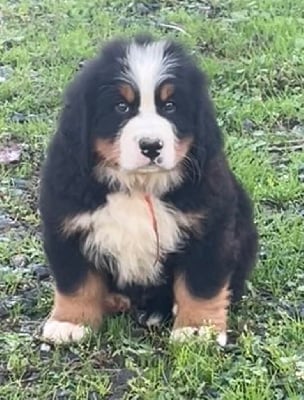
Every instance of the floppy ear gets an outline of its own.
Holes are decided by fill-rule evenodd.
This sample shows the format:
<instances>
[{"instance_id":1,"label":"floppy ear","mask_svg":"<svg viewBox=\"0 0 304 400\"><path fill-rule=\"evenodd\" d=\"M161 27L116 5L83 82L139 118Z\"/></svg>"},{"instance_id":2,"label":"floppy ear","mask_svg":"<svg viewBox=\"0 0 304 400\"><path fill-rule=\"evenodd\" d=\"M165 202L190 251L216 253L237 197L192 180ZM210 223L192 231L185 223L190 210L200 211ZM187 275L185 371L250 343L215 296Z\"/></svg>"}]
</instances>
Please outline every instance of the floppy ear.
<instances>
[{"instance_id":1,"label":"floppy ear","mask_svg":"<svg viewBox=\"0 0 304 400\"><path fill-rule=\"evenodd\" d=\"M68 88L65 94L64 105L59 121L59 131L63 138L66 148L70 155L74 160L75 164L79 166L80 171L85 174L89 170L90 139L89 133L90 129L89 122L88 108L85 91L85 85L80 74L71 84Z\"/></svg>"},{"instance_id":2,"label":"floppy ear","mask_svg":"<svg viewBox=\"0 0 304 400\"><path fill-rule=\"evenodd\" d=\"M195 80L196 84L195 90L197 94L196 102L195 119L196 132L195 139L195 151L197 160L202 166L209 158L209 160L215 157L221 149L223 144L222 134L217 122L214 107L208 91L207 79L203 73L197 70L198 73Z\"/></svg>"}]
</instances>

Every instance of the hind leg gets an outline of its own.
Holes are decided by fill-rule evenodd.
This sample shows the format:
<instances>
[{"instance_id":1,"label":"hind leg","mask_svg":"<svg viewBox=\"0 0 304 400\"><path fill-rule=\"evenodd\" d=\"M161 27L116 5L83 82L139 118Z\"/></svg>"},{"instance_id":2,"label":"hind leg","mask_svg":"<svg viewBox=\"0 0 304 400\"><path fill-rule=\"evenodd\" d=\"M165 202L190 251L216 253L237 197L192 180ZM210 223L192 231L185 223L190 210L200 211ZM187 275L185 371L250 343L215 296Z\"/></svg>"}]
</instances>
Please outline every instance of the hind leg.
<instances>
[{"instance_id":1,"label":"hind leg","mask_svg":"<svg viewBox=\"0 0 304 400\"><path fill-rule=\"evenodd\" d=\"M173 298L173 294L172 285L166 282L166 284L154 287L145 288L141 288L140 293L136 295L135 304L135 308L133 316L137 323L142 326L148 328L158 327L162 324L169 322L172 316Z\"/></svg>"}]
</instances>

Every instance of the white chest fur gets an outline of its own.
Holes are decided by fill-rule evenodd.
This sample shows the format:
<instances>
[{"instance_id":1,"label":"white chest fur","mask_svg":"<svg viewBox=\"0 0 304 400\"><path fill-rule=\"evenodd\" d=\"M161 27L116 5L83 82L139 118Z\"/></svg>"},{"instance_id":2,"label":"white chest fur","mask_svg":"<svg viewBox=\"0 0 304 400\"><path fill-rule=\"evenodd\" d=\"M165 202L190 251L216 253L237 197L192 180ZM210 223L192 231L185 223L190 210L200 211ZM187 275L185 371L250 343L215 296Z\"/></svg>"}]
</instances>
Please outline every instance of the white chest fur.
<instances>
[{"instance_id":1,"label":"white chest fur","mask_svg":"<svg viewBox=\"0 0 304 400\"><path fill-rule=\"evenodd\" d=\"M115 268L112 272L116 271L118 285L123 286L128 283L148 284L158 282L162 267L161 262L155 263L157 256L157 237L154 229L151 211L142 193L137 193L130 195L123 193L115 193L108 196L106 205L91 213L84 213L69 220L67 225L69 231L83 230L87 231L83 245L83 250L86 255L95 264L97 268L101 266L103 255L111 255L115 260ZM161 257L169 252L176 251L182 242L184 232L183 227L189 225L188 217L170 207L159 199L151 196L151 201L158 228L159 240L159 252ZM110 264L109 268L114 268Z\"/></svg>"}]
</instances>

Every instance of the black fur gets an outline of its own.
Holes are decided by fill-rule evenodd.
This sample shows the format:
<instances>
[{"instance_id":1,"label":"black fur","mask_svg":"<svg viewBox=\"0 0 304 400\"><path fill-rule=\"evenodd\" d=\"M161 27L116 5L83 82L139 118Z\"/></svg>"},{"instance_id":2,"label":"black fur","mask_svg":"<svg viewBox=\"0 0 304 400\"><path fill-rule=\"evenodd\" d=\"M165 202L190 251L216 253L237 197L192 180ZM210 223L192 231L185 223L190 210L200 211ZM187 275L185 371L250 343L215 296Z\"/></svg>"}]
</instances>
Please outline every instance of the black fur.
<instances>
[{"instance_id":1,"label":"black fur","mask_svg":"<svg viewBox=\"0 0 304 400\"><path fill-rule=\"evenodd\" d=\"M185 274L188 286L193 295L206 298L213 297L229 278L234 300L240 299L246 279L255 262L257 247L257 233L253 222L252 207L248 196L229 168L223 150L223 140L208 93L205 77L192 60L179 45L173 43L167 51L175 54L179 61L179 66L174 69L176 90L173 97L179 111L170 119L177 128L177 136L184 137L191 133L194 139L190 152L195 168L186 174L182 185L164 194L162 199L182 211L204 213L203 235L199 237L193 234L186 243L182 252L168 255L164 265L165 283L157 288L128 287L119 290L130 296L137 307L151 313L156 311L169 316L172 304L172 286L173 274L180 270ZM57 131L50 145L42 174L40 208L44 229L45 249L59 292L70 293L77 289L91 266L80 251L80 234L65 239L59 228L65 218L83 211L92 211L106 203L106 195L113 189L95 180L92 171L96 161L91 150L92 140L97 135L103 138L113 137L123 122L123 117L115 114L114 107L119 99L115 85L122 68L116 59L124 56L127 41L118 40L107 45L99 56L84 67L67 90L65 102ZM114 277L108 275L108 283L112 290L117 291ZM142 42L152 39L137 39Z\"/></svg>"}]
</instances>

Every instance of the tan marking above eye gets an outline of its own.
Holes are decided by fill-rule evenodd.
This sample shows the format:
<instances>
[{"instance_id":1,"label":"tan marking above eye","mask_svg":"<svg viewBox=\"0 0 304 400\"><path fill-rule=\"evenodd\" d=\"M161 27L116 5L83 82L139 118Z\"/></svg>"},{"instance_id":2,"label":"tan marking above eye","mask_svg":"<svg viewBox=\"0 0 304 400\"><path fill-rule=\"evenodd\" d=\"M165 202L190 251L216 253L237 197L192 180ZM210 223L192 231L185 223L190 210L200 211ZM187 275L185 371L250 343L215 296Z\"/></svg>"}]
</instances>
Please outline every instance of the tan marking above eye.
<instances>
[{"instance_id":1,"label":"tan marking above eye","mask_svg":"<svg viewBox=\"0 0 304 400\"><path fill-rule=\"evenodd\" d=\"M160 98L162 101L166 101L171 97L174 92L174 85L169 83L167 83L163 85L160 90Z\"/></svg>"},{"instance_id":2,"label":"tan marking above eye","mask_svg":"<svg viewBox=\"0 0 304 400\"><path fill-rule=\"evenodd\" d=\"M119 89L120 93L128 103L130 103L134 102L135 98L135 93L132 87L128 84L123 84L119 86Z\"/></svg>"}]
</instances>

